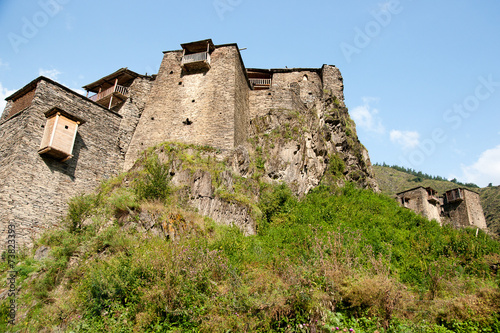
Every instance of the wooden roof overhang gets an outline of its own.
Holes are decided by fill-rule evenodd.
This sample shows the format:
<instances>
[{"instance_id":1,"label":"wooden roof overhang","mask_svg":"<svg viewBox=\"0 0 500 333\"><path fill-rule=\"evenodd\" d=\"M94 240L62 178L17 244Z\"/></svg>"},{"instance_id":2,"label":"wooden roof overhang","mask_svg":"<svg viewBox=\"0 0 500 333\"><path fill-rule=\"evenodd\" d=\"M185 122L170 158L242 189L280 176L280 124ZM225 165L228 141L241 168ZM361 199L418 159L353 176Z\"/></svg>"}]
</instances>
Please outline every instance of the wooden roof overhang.
<instances>
[{"instance_id":1,"label":"wooden roof overhang","mask_svg":"<svg viewBox=\"0 0 500 333\"><path fill-rule=\"evenodd\" d=\"M203 40L181 44L182 49L188 54L204 52L209 52L209 53L213 52L216 48L211 39L207 39Z\"/></svg>"},{"instance_id":2,"label":"wooden roof overhang","mask_svg":"<svg viewBox=\"0 0 500 333\"><path fill-rule=\"evenodd\" d=\"M48 118L49 118L58 113L67 118L75 122L79 123L79 125L83 125L86 121L85 120L63 110L58 107L54 107L44 113L45 117Z\"/></svg>"},{"instance_id":3,"label":"wooden roof overhang","mask_svg":"<svg viewBox=\"0 0 500 333\"><path fill-rule=\"evenodd\" d=\"M260 69L252 68L248 68L247 70L247 74L249 78L270 78L272 77L272 73L270 70L266 69Z\"/></svg>"},{"instance_id":4,"label":"wooden roof overhang","mask_svg":"<svg viewBox=\"0 0 500 333\"><path fill-rule=\"evenodd\" d=\"M118 85L122 85L137 77L142 76L141 75L125 68L120 68L120 69L111 74L108 75L90 84L83 86L83 90L84 89L91 92L98 93L100 87L102 91L103 90L107 89L115 85L115 80L118 79Z\"/></svg>"}]
</instances>

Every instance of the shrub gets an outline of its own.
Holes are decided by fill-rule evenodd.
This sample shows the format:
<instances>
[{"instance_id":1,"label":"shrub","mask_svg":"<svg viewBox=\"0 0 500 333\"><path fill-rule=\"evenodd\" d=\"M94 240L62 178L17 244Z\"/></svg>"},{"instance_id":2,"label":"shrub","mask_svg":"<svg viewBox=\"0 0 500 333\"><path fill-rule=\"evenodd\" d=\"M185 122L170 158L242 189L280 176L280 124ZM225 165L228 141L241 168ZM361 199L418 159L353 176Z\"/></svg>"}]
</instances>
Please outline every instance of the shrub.
<instances>
[{"instance_id":1,"label":"shrub","mask_svg":"<svg viewBox=\"0 0 500 333\"><path fill-rule=\"evenodd\" d=\"M94 195L86 195L82 194L77 196L70 199L69 203L67 219L69 223L69 228L71 232L81 229L82 223L87 217L91 215L93 209L98 202L98 196Z\"/></svg>"},{"instance_id":2,"label":"shrub","mask_svg":"<svg viewBox=\"0 0 500 333\"><path fill-rule=\"evenodd\" d=\"M114 212L115 216L118 217L125 215L138 208L139 208L139 204L137 200L137 197L135 192L129 189L125 188L121 188L116 191L109 196L108 202L112 205Z\"/></svg>"},{"instance_id":3,"label":"shrub","mask_svg":"<svg viewBox=\"0 0 500 333\"><path fill-rule=\"evenodd\" d=\"M171 192L171 189L169 185L170 177L168 171L168 166L160 162L156 155L145 160L144 167L144 173L143 177L137 180L134 185L137 197L140 199L158 199L164 201L166 200Z\"/></svg>"}]
</instances>

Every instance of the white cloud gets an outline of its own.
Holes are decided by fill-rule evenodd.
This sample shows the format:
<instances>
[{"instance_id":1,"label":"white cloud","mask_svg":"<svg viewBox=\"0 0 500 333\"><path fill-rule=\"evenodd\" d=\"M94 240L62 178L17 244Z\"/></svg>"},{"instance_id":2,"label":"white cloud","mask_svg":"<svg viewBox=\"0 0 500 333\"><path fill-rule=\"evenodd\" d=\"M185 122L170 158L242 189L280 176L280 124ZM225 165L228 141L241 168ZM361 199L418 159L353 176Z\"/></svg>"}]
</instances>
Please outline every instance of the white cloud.
<instances>
[{"instance_id":1,"label":"white cloud","mask_svg":"<svg viewBox=\"0 0 500 333\"><path fill-rule=\"evenodd\" d=\"M380 112L377 109L370 106L370 103L378 102L378 98L367 97L363 97L363 105L355 107L350 113L352 118L355 122L357 127L373 133L381 134L385 134L385 129L382 124L381 119L376 115Z\"/></svg>"},{"instance_id":2,"label":"white cloud","mask_svg":"<svg viewBox=\"0 0 500 333\"><path fill-rule=\"evenodd\" d=\"M4 109L6 105L6 103L5 98L9 96L15 92L15 90L10 90L6 88L5 89L0 81L0 116Z\"/></svg>"},{"instance_id":3,"label":"white cloud","mask_svg":"<svg viewBox=\"0 0 500 333\"><path fill-rule=\"evenodd\" d=\"M44 76L56 81L58 80L58 76L63 73L56 69L48 69L50 70L40 68L39 71L39 76Z\"/></svg>"},{"instance_id":4,"label":"white cloud","mask_svg":"<svg viewBox=\"0 0 500 333\"><path fill-rule=\"evenodd\" d=\"M465 181L474 183L482 187L488 186L486 184L492 183L495 185L500 185L500 144L494 148L486 150L482 153L476 162L469 166L461 166Z\"/></svg>"},{"instance_id":5,"label":"white cloud","mask_svg":"<svg viewBox=\"0 0 500 333\"><path fill-rule=\"evenodd\" d=\"M399 145L404 149L411 149L416 147L420 144L419 140L420 134L416 131L408 131L392 130L390 133L390 138L392 142L397 144Z\"/></svg>"}]
</instances>

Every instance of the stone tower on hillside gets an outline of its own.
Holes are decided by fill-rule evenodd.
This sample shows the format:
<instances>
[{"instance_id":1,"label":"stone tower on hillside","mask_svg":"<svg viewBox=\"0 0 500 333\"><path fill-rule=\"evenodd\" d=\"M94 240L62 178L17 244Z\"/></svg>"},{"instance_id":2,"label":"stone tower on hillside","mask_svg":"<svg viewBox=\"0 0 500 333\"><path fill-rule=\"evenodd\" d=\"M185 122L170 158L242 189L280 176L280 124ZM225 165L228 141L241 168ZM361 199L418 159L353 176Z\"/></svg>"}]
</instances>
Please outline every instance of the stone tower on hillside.
<instances>
[{"instance_id":1,"label":"stone tower on hillside","mask_svg":"<svg viewBox=\"0 0 500 333\"><path fill-rule=\"evenodd\" d=\"M430 220L435 220L440 224L450 224L456 227L475 227L487 231L486 221L480 201L479 194L471 190L464 188L457 188L447 191L441 196L432 188L419 186L396 194L397 201L403 207L408 208L425 217Z\"/></svg>"},{"instance_id":2,"label":"stone tower on hillside","mask_svg":"<svg viewBox=\"0 0 500 333\"><path fill-rule=\"evenodd\" d=\"M7 98L7 105L0 119L0 241L5 242L8 228L15 228L17 245L30 245L40 232L57 224L66 211L68 200L75 195L92 191L101 181L131 168L142 151L161 142L172 141L217 147L225 156L238 155L235 159L252 157L256 151L267 154L262 169L264 180L287 182L297 194L302 195L318 184L326 177L356 182L362 186L377 189L367 151L358 140L354 125L344 105L342 76L336 66L324 65L320 68L249 69L245 67L237 44L216 45L209 39L180 45L182 49L165 52L159 71L156 75L141 75L126 68L122 68L85 86L88 95L83 96L46 77L39 77ZM334 159L337 167L333 171L328 168Z\"/></svg>"},{"instance_id":3,"label":"stone tower on hillside","mask_svg":"<svg viewBox=\"0 0 500 333\"><path fill-rule=\"evenodd\" d=\"M215 46L210 39L181 45L183 50L165 52L155 83L151 91L142 116L125 158L124 169L129 169L144 148L166 141L174 141L219 147L225 149L230 149L244 143L247 138L249 109L248 94L250 87L237 44Z\"/></svg>"}]
</instances>

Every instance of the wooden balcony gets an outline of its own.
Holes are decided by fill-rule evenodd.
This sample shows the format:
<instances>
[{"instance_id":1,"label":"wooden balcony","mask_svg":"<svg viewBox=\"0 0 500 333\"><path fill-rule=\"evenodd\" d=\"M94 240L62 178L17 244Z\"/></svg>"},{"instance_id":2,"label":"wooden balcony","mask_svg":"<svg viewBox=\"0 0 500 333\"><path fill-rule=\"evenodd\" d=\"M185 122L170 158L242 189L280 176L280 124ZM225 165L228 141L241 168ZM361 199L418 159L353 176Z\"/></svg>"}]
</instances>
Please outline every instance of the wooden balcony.
<instances>
[{"instance_id":1,"label":"wooden balcony","mask_svg":"<svg viewBox=\"0 0 500 333\"><path fill-rule=\"evenodd\" d=\"M270 89L271 83L272 83L272 79L254 78L249 78L249 81L251 85L254 90L261 90Z\"/></svg>"},{"instance_id":2,"label":"wooden balcony","mask_svg":"<svg viewBox=\"0 0 500 333\"><path fill-rule=\"evenodd\" d=\"M89 99L105 107L110 108L118 102L125 100L128 96L129 92L128 88L120 85L115 85L92 96L89 96Z\"/></svg>"},{"instance_id":3,"label":"wooden balcony","mask_svg":"<svg viewBox=\"0 0 500 333\"><path fill-rule=\"evenodd\" d=\"M459 202L463 201L463 193L461 189L452 189L454 190L447 191L445 194L446 202L448 203Z\"/></svg>"},{"instance_id":4,"label":"wooden balcony","mask_svg":"<svg viewBox=\"0 0 500 333\"><path fill-rule=\"evenodd\" d=\"M428 198L428 202L435 205L436 204L440 202L439 198L433 195L429 195Z\"/></svg>"},{"instance_id":5,"label":"wooden balcony","mask_svg":"<svg viewBox=\"0 0 500 333\"><path fill-rule=\"evenodd\" d=\"M209 70L210 68L211 57L209 52L197 52L199 53L185 54L183 55L181 64L182 68L186 71L194 71Z\"/></svg>"}]
</instances>

